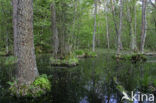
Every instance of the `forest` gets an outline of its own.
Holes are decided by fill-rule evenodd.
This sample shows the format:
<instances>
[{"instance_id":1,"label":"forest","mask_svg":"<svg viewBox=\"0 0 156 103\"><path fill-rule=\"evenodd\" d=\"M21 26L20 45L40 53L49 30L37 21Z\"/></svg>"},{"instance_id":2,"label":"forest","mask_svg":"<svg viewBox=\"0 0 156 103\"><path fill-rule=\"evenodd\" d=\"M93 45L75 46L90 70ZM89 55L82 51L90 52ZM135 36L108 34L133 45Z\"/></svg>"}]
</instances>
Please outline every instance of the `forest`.
<instances>
[{"instance_id":1,"label":"forest","mask_svg":"<svg viewBox=\"0 0 156 103\"><path fill-rule=\"evenodd\" d=\"M156 93L156 0L0 0L0 103L79 103L155 103ZM135 93L136 97L131 97L131 93ZM124 98L125 95L128 98Z\"/></svg>"}]
</instances>

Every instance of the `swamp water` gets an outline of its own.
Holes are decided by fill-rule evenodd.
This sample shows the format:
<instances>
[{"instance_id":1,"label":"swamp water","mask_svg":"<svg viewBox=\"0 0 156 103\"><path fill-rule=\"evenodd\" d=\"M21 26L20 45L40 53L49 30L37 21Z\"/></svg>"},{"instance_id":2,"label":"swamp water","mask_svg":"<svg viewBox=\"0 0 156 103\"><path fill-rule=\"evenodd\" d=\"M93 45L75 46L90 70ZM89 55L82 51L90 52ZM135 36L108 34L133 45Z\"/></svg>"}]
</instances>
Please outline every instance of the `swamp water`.
<instances>
[{"instance_id":1,"label":"swamp water","mask_svg":"<svg viewBox=\"0 0 156 103\"><path fill-rule=\"evenodd\" d=\"M118 62L115 60L113 60L111 55L109 54L100 54L97 58L80 59L80 64L76 67L67 68L59 67L52 67L49 62L49 55L37 56L37 63L40 75L41 74L47 74L50 78L50 80L52 84L52 89L50 93L48 93L40 98L33 99L27 98L28 99L23 98L19 99L12 97L8 95L7 90L8 85L9 84L5 83L11 79L13 75L12 70L15 66L3 66L3 64L0 65L0 103L129 103L127 102L121 102L122 97L122 93L121 89L117 89L120 87L124 88L129 96L132 90L136 93L139 91L139 92L146 93L153 93L156 97L156 91L150 89L154 89L156 86L156 62L152 62L140 63L134 64L127 61L122 61ZM143 101L145 102L132 102L135 103L155 103L153 102L149 102Z\"/></svg>"}]
</instances>

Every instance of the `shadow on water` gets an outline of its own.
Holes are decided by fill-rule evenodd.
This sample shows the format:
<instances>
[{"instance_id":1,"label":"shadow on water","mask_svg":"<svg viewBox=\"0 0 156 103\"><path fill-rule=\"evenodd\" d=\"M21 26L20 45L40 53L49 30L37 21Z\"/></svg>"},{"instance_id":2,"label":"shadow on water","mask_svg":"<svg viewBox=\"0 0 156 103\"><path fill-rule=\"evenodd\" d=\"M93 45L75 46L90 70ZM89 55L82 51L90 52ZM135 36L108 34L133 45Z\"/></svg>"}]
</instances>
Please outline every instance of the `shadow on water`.
<instances>
[{"instance_id":1,"label":"shadow on water","mask_svg":"<svg viewBox=\"0 0 156 103\"><path fill-rule=\"evenodd\" d=\"M49 59L50 55L48 55L38 56L37 61L38 67L40 74L47 74L50 78L52 85L52 89L50 93L48 93L40 98L34 99L17 99L13 97L9 96L8 97L7 88L8 86L6 82L10 80L11 79L13 75L12 71L13 71L14 66L3 66L3 64L0 65L0 103L123 103L123 102L121 102L122 95L121 91L117 89L118 83L117 85L113 78L116 78L118 82L128 93L128 94L132 91L140 91L146 93L151 93L150 89L151 85L152 87L156 87L156 63L151 62L143 63L132 64L132 63L126 61L120 62L116 62L114 59L113 61L110 54L102 54L96 58L81 59L80 61L80 65L76 67L68 68L56 67L52 67L49 62ZM145 103L149 103L147 102L142 102ZM124 103L128 103L129 102L125 102Z\"/></svg>"}]
</instances>

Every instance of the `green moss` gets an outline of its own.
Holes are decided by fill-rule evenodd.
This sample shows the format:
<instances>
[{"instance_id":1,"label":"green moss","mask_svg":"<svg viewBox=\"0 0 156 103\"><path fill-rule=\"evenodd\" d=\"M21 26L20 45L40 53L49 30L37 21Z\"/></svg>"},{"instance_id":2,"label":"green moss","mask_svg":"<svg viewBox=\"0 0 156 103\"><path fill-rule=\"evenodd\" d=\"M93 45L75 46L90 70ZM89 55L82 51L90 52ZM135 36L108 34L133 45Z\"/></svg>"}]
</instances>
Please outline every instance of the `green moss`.
<instances>
[{"instance_id":1,"label":"green moss","mask_svg":"<svg viewBox=\"0 0 156 103\"><path fill-rule=\"evenodd\" d=\"M18 85L17 81L12 82L8 82L8 83L10 86L9 90L10 90L11 95L18 97L38 97L46 93L47 91L48 93L51 89L51 84L46 75L42 75L37 78L36 79L34 82L28 85L24 84L25 85Z\"/></svg>"},{"instance_id":2,"label":"green moss","mask_svg":"<svg viewBox=\"0 0 156 103\"><path fill-rule=\"evenodd\" d=\"M34 81L33 85L36 87L37 86L41 88L41 89L45 89L49 91L50 91L51 87L50 81L48 80L47 75L42 75L40 76Z\"/></svg>"}]
</instances>

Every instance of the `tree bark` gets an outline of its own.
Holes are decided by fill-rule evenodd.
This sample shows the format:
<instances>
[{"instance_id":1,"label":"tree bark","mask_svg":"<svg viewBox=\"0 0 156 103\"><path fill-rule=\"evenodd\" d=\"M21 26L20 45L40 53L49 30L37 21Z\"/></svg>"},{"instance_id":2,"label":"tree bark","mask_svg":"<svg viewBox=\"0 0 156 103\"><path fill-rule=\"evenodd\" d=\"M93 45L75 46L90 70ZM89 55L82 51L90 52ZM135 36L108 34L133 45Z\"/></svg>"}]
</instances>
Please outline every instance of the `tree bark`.
<instances>
[{"instance_id":1,"label":"tree bark","mask_svg":"<svg viewBox=\"0 0 156 103\"><path fill-rule=\"evenodd\" d=\"M95 50L95 47L96 43L95 45L96 35L96 26L97 26L96 22L97 10L97 0L94 0L94 7L95 5L94 14L94 27L93 40L93 49L92 47L94 53Z\"/></svg>"},{"instance_id":2,"label":"tree bark","mask_svg":"<svg viewBox=\"0 0 156 103\"><path fill-rule=\"evenodd\" d=\"M140 52L143 53L144 53L144 48L146 36L146 8L147 0L142 0L142 20L141 33L141 39Z\"/></svg>"},{"instance_id":3,"label":"tree bark","mask_svg":"<svg viewBox=\"0 0 156 103\"><path fill-rule=\"evenodd\" d=\"M124 1L120 0L120 22L118 36L118 41L117 45L118 43L117 52L119 54L121 49L122 49L121 41L122 29L122 23L123 9L123 2Z\"/></svg>"},{"instance_id":4,"label":"tree bark","mask_svg":"<svg viewBox=\"0 0 156 103\"><path fill-rule=\"evenodd\" d=\"M57 25L56 16L55 3L52 3L51 6L51 16L52 14L51 19L52 24L53 38L52 36L53 44L53 53L54 57L58 58L57 57L59 48L59 42L58 31L57 27L56 23Z\"/></svg>"},{"instance_id":5,"label":"tree bark","mask_svg":"<svg viewBox=\"0 0 156 103\"><path fill-rule=\"evenodd\" d=\"M16 46L17 48L16 44L17 46L16 36L17 38L17 0L12 0L13 10L13 26L14 40L14 55L17 56L16 52L17 54L16 50L17 52L17 50Z\"/></svg>"},{"instance_id":6,"label":"tree bark","mask_svg":"<svg viewBox=\"0 0 156 103\"><path fill-rule=\"evenodd\" d=\"M16 41L15 46L16 50L15 51L15 56L17 56L17 63L16 78L19 84L28 84L32 83L39 74L37 68L36 63L36 59L34 47L33 27L33 4L32 0L17 0L17 4L17 8L15 8L16 6L13 6L15 11L17 9L17 15L14 17L17 17L17 21L16 26L14 23L15 28L14 26L15 32L16 30L18 31L13 33L15 33L14 36L15 37L14 40ZM16 12L15 13L16 15Z\"/></svg>"}]
</instances>

